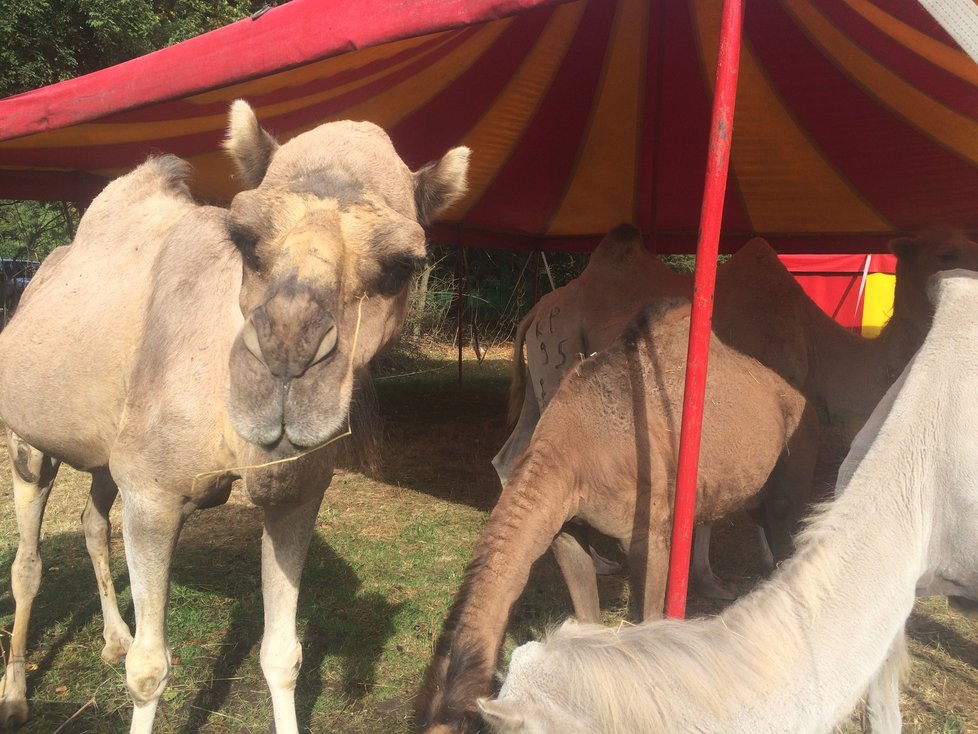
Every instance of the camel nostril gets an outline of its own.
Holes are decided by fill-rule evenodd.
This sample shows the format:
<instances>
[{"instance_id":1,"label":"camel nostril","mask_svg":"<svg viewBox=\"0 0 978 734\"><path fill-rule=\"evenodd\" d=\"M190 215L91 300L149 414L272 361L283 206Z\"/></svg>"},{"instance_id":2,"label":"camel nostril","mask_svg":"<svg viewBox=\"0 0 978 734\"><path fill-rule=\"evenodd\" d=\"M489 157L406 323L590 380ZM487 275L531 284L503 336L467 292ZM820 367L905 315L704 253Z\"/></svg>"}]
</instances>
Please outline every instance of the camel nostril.
<instances>
[{"instance_id":1,"label":"camel nostril","mask_svg":"<svg viewBox=\"0 0 978 734\"><path fill-rule=\"evenodd\" d=\"M256 327L250 318L243 326L241 334L242 341L246 348L263 364L267 365L261 346Z\"/></svg>"},{"instance_id":2,"label":"camel nostril","mask_svg":"<svg viewBox=\"0 0 978 734\"><path fill-rule=\"evenodd\" d=\"M333 322L328 327L310 364L315 364L324 360L331 356L335 353L338 340L338 330Z\"/></svg>"}]
</instances>

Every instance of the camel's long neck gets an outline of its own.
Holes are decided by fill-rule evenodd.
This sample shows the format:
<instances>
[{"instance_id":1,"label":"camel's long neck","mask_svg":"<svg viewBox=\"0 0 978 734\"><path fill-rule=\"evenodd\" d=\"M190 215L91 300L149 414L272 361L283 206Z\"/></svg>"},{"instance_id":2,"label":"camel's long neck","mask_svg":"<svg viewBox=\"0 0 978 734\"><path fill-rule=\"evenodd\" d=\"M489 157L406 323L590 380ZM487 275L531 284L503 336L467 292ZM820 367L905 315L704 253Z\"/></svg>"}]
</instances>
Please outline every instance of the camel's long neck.
<instances>
[{"instance_id":1,"label":"camel's long neck","mask_svg":"<svg viewBox=\"0 0 978 734\"><path fill-rule=\"evenodd\" d=\"M886 428L887 440L877 443L854 469L848 487L802 536L798 551L773 581L724 613L714 629L720 636L733 660L739 650L741 660L760 651L767 656L756 675L764 692L746 715L751 720L771 721L773 731L824 731L812 722L833 723L851 709L883 662L913 607L916 584L927 566L932 507L924 500L931 478L930 457L918 442L922 422L914 417L922 411L904 406ZM875 435L880 414L876 413L862 438Z\"/></svg>"},{"instance_id":2,"label":"camel's long neck","mask_svg":"<svg viewBox=\"0 0 978 734\"><path fill-rule=\"evenodd\" d=\"M863 338L850 332L829 317L812 303L807 311L811 332L811 366L808 390L827 410L831 418L856 421L856 428L867 417L922 343L929 325L929 317L925 314L917 314L898 285L893 316L878 337L874 339Z\"/></svg>"},{"instance_id":3,"label":"camel's long neck","mask_svg":"<svg viewBox=\"0 0 978 734\"><path fill-rule=\"evenodd\" d=\"M422 691L419 715L423 726L456 721L457 730L466 730L457 723L472 715L475 698L490 694L492 680L511 610L526 585L533 562L546 552L562 525L572 514L572 476L558 448L545 439L534 440L503 490L477 546L475 554L440 639Z\"/></svg>"}]
</instances>

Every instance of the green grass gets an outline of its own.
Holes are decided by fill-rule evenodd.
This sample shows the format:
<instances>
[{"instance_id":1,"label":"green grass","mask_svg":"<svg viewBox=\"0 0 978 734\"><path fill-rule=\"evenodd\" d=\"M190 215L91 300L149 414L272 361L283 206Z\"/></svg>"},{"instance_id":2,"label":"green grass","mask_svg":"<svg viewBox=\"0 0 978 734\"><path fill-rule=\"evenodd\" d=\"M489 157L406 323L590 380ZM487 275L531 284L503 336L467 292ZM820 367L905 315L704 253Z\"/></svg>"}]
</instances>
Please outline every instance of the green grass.
<instances>
[{"instance_id":1,"label":"green grass","mask_svg":"<svg viewBox=\"0 0 978 734\"><path fill-rule=\"evenodd\" d=\"M303 731L378 734L407 731L412 701L442 623L499 487L489 461L505 438L506 354L493 355L481 366L467 360L461 385L450 354L440 358L410 360L399 368L416 374L377 381L384 439L381 459L373 472L339 471L326 495L305 569L298 619L305 654L296 693L300 725ZM262 623L259 565L260 514L236 489L228 506L199 513L187 523L174 564L168 630L175 666L158 714L156 731L168 734L268 732L272 712L258 660ZM20 731L30 734L50 734L91 701L61 732L109 734L127 731L130 708L122 667L101 663L101 614L78 517L87 493L87 477L63 468L48 508L42 551L45 573L32 620L29 648L29 688L33 717ZM936 600L922 600L909 626L916 667L903 699L907 732L966 732L978 726L978 650L974 626ZM510 625L507 648L535 636L570 613L569 600L551 560L540 560ZM716 527L719 572L745 589L755 581L752 531L735 518ZM16 543L6 457L0 458L0 492L6 511L0 514L0 628L9 631L12 621L9 569ZM601 579L608 623L619 619L628 602L627 585L620 578ZM133 621L123 550L118 532L114 533L113 568L124 616ZM690 613L714 613L718 606L691 598ZM863 731L859 712L840 732Z\"/></svg>"}]
</instances>

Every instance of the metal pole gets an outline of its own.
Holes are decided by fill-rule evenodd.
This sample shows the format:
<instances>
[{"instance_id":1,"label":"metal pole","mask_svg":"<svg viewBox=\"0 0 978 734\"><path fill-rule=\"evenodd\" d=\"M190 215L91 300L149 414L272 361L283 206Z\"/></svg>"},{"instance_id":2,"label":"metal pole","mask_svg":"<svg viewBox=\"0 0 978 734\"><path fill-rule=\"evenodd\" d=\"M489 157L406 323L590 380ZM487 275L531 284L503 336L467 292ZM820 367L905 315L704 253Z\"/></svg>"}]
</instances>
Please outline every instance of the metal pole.
<instances>
[{"instance_id":1,"label":"metal pole","mask_svg":"<svg viewBox=\"0 0 978 734\"><path fill-rule=\"evenodd\" d=\"M698 466L719 238L733 126L743 13L743 0L724 0L707 167L696 259L678 465L670 562L665 614L674 618L684 618L694 517Z\"/></svg>"}]
</instances>

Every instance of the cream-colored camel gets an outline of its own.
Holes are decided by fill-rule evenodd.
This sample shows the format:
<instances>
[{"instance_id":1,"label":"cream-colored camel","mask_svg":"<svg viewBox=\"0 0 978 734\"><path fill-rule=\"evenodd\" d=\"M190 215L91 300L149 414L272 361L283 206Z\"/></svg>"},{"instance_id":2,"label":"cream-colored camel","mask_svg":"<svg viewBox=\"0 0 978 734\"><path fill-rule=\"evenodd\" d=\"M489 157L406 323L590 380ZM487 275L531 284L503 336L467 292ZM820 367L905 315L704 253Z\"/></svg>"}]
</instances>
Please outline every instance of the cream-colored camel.
<instances>
[{"instance_id":1,"label":"cream-colored camel","mask_svg":"<svg viewBox=\"0 0 978 734\"><path fill-rule=\"evenodd\" d=\"M956 270L935 278L937 311L927 340L861 430L839 475L840 498L825 507L800 538L798 552L770 580L715 618L688 622L662 621L615 629L568 623L541 643L530 642L514 651L498 700L480 702L483 715L496 732L640 732L682 733L829 732L855 705L867 684L882 675L895 700L898 677L891 668L903 645L903 629L917 592L959 595L978 601L978 363L978 274ZM895 734L901 730L898 711L895 719L872 718L873 732Z\"/></svg>"},{"instance_id":2,"label":"cream-colored camel","mask_svg":"<svg viewBox=\"0 0 978 734\"><path fill-rule=\"evenodd\" d=\"M832 421L849 423L852 436L923 340L929 326L931 307L924 292L927 278L938 270L959 267L978 270L978 245L954 231L928 233L914 240L901 237L890 244L898 259L894 315L878 339L868 340L852 334L828 317L802 290L762 239L751 240L718 270L713 330L722 341L766 364L827 410ZM514 461L524 452L542 409L567 369L585 356L607 347L633 314L653 298L690 295L691 279L674 273L645 251L638 231L622 225L606 237L579 278L542 298L522 322L516 339L510 412L521 410L513 432L492 462L504 484ZM805 456L795 454L780 471L770 494L779 502L796 501L790 485L809 481L815 459L810 449ZM713 596L725 596L709 568L709 526L698 526L690 577L700 591ZM555 552L571 545L570 536L564 535ZM523 365L524 340L527 357Z\"/></svg>"},{"instance_id":3,"label":"cream-colored camel","mask_svg":"<svg viewBox=\"0 0 978 734\"><path fill-rule=\"evenodd\" d=\"M279 734L297 731L293 697L302 652L294 629L299 580L320 501L332 475L334 451L327 443L345 429L355 374L400 327L411 267L425 256L424 224L463 194L469 150L460 147L413 174L400 159L382 129L368 123L338 122L322 125L280 146L259 125L250 107L240 100L232 105L226 145L249 189L237 195L228 210L198 205L187 193L188 164L170 155L154 158L106 187L83 216L74 242L44 264L11 323L0 334L0 414L8 427L20 541L11 574L16 610L9 662L0 689L0 722L13 725L26 719L25 648L30 607L40 582L39 531L44 508L60 460L92 473L94 484L83 522L103 602L107 660L125 656L127 685L134 702L131 732L149 732L171 667L164 626L171 559L183 522L194 510L225 503L234 478L241 478L252 500L264 509L262 569L265 627L260 656ZM136 617L135 638L119 616L108 570L108 510L118 490L123 496L123 531Z\"/></svg>"},{"instance_id":4,"label":"cream-colored camel","mask_svg":"<svg viewBox=\"0 0 978 734\"><path fill-rule=\"evenodd\" d=\"M433 731L465 731L476 722L475 698L488 694L511 609L525 587L532 563L546 551L567 520L577 519L621 542L628 554L633 594L641 613L650 610L662 613L671 531L672 500L689 328L689 306L659 302L641 313L613 347L580 364L565 378L542 415L526 452L516 465L485 528L430 665L417 711L420 725ZM710 522L755 502L780 457L794 449L801 432L812 429L815 419L803 395L773 371L713 338L711 343L696 514L697 521Z\"/></svg>"}]
</instances>

